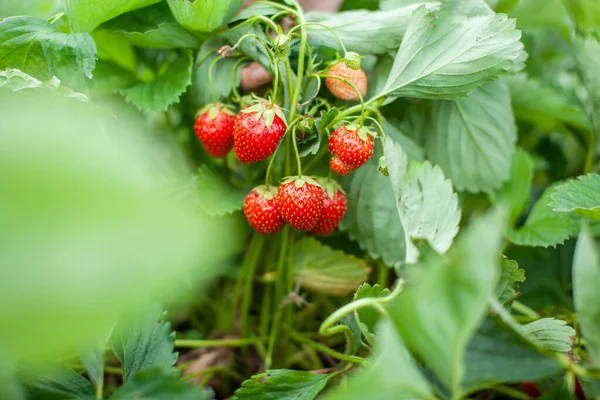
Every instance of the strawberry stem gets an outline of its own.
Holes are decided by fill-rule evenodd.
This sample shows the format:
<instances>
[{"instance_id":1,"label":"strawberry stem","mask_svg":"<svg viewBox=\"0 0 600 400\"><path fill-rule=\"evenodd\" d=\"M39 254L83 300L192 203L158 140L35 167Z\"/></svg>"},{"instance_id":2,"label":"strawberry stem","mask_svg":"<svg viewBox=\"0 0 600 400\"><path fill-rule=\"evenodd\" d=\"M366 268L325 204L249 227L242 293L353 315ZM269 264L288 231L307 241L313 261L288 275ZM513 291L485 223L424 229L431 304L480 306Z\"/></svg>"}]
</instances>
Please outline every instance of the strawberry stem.
<instances>
[{"instance_id":1,"label":"strawberry stem","mask_svg":"<svg viewBox=\"0 0 600 400\"><path fill-rule=\"evenodd\" d=\"M298 176L301 177L302 173L300 157L297 144L296 135L296 127L295 125L292 129L292 141L294 149L296 159L297 163Z\"/></svg>"},{"instance_id":2,"label":"strawberry stem","mask_svg":"<svg viewBox=\"0 0 600 400\"><path fill-rule=\"evenodd\" d=\"M210 64L208 70L208 76L210 92L211 92L212 103L216 103L217 101L213 80L213 69L215 64L222 59L223 59L223 57L217 56Z\"/></svg>"},{"instance_id":3,"label":"strawberry stem","mask_svg":"<svg viewBox=\"0 0 600 400\"><path fill-rule=\"evenodd\" d=\"M317 26L324 29L328 30L336 39L339 43L344 54L348 53L347 52L346 48L343 43L339 36L329 27L323 24L315 22L307 22L297 25L288 32L290 36L296 29L308 26Z\"/></svg>"},{"instance_id":4,"label":"strawberry stem","mask_svg":"<svg viewBox=\"0 0 600 400\"><path fill-rule=\"evenodd\" d=\"M270 185L270 177L271 169L280 146L280 144L275 150L275 151L271 157L267 168L265 180L265 184L268 188Z\"/></svg>"}]
</instances>

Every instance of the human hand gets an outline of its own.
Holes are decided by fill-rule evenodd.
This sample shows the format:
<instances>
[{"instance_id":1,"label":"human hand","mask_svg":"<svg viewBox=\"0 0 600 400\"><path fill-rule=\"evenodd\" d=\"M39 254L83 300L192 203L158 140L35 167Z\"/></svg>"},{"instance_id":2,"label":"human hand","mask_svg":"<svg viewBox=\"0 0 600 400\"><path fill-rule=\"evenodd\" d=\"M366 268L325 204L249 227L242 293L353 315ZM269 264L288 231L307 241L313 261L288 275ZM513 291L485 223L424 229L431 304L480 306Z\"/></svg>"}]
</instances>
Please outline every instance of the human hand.
<instances>
[{"instance_id":1,"label":"human hand","mask_svg":"<svg viewBox=\"0 0 600 400\"><path fill-rule=\"evenodd\" d=\"M241 88L247 91L255 89L267 84L272 80L271 74L257 62L252 62L241 70ZM331 12L338 11L340 8L343 0L299 0L299 4L307 11L327 11ZM244 8L252 4L255 0L244 0L243 7ZM291 26L286 26L282 24L285 31Z\"/></svg>"}]
</instances>

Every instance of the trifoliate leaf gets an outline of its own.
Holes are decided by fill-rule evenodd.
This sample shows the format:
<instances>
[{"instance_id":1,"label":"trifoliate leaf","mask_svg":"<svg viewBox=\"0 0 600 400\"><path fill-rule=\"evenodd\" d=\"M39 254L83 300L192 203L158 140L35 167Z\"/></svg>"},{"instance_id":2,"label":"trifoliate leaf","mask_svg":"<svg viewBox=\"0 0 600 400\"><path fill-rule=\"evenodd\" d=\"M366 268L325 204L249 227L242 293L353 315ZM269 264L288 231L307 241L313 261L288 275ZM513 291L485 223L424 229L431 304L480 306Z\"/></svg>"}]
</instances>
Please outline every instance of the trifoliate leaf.
<instances>
[{"instance_id":1,"label":"trifoliate leaf","mask_svg":"<svg viewBox=\"0 0 600 400\"><path fill-rule=\"evenodd\" d=\"M495 80L499 75L515 69L523 50L523 45L519 42L521 34L515 27L515 21L502 14L468 18L428 12L426 7L422 6L415 11L410 21L387 82L380 95L440 99L450 99L463 96L487 81Z\"/></svg>"},{"instance_id":2,"label":"trifoliate leaf","mask_svg":"<svg viewBox=\"0 0 600 400\"><path fill-rule=\"evenodd\" d=\"M258 400L313 400L325 386L330 376L326 374L314 374L309 372L283 369L269 370L265 373L255 375L243 382L241 388L236 391L232 400L243 400L247 399Z\"/></svg>"},{"instance_id":3,"label":"trifoliate leaf","mask_svg":"<svg viewBox=\"0 0 600 400\"><path fill-rule=\"evenodd\" d=\"M409 168L407 157L400 145L387 138L384 143L384 152L386 157L387 167L397 203L398 213L404 229L407 249L406 263L415 263L419 253L413 242L414 239L422 239L427 241L432 248L440 254L445 253L450 247L454 238L458 232L461 213L458 204L458 198L452 187L451 181L445 178L442 170L438 167L433 167L429 162L421 163L412 163Z\"/></svg>"},{"instance_id":4,"label":"trifoliate leaf","mask_svg":"<svg viewBox=\"0 0 600 400\"><path fill-rule=\"evenodd\" d=\"M42 81L49 80L55 76L68 86L74 89L81 89L86 87L92 77L92 72L95 68L96 56L96 47L90 34L70 34L62 33L50 23L42 19L24 16L18 17L10 17L0 21L0 69L11 68L18 69Z\"/></svg>"},{"instance_id":5,"label":"trifoliate leaf","mask_svg":"<svg viewBox=\"0 0 600 400\"><path fill-rule=\"evenodd\" d=\"M499 82L492 82L481 86L466 97L451 101L434 102L431 119L431 133L428 137L427 144L428 153L432 162L440 165L446 175L450 178L457 189L472 192L492 192L500 188L508 179L517 136L510 100L510 94L505 85Z\"/></svg>"},{"instance_id":6,"label":"trifoliate leaf","mask_svg":"<svg viewBox=\"0 0 600 400\"><path fill-rule=\"evenodd\" d=\"M177 353L174 353L175 336L171 328L171 324L165 320L161 308L155 304L146 312L134 318L129 318L122 326L117 328L113 338L115 354L122 364L124 381L133 380L139 371L159 370L166 374L170 373L177 358Z\"/></svg>"},{"instance_id":7,"label":"trifoliate leaf","mask_svg":"<svg viewBox=\"0 0 600 400\"><path fill-rule=\"evenodd\" d=\"M333 14L326 14L317 12L307 13L306 17L309 22L314 21L331 29L343 43L347 51L356 52L363 55L372 54L382 54L397 50L401 42L415 9L423 4L415 2L416 3L385 11L371 11L361 10L345 11ZM339 51L342 51L338 38L330 31L318 25L309 25L307 29L309 36L309 43L317 47L322 46ZM427 6L429 10L433 10L437 7L433 4Z\"/></svg>"},{"instance_id":8,"label":"trifoliate leaf","mask_svg":"<svg viewBox=\"0 0 600 400\"><path fill-rule=\"evenodd\" d=\"M355 291L368 277L369 269L361 259L345 254L339 250L334 250L328 246L322 244L313 237L305 237L296 243L294 252L295 258L294 266L296 279L305 289L322 293L341 296Z\"/></svg>"},{"instance_id":9,"label":"trifoliate leaf","mask_svg":"<svg viewBox=\"0 0 600 400\"><path fill-rule=\"evenodd\" d=\"M191 79L193 59L191 52L187 51L184 55L173 60L164 73L153 80L148 82L138 84L130 88L117 91L124 96L127 101L133 104L140 110L150 112L165 111L172 103L178 103L180 97L191 83Z\"/></svg>"},{"instance_id":10,"label":"trifoliate leaf","mask_svg":"<svg viewBox=\"0 0 600 400\"><path fill-rule=\"evenodd\" d=\"M573 212L595 220L600 222L600 175L594 173L578 177L576 180L568 181L556 187L554 192L550 196L551 200L549 204L555 211L562 212Z\"/></svg>"},{"instance_id":11,"label":"trifoliate leaf","mask_svg":"<svg viewBox=\"0 0 600 400\"><path fill-rule=\"evenodd\" d=\"M549 204L553 195L556 191L558 185L553 185L545 190L541 197L536 202L524 225L517 229L513 229L508 232L507 237L512 243L523 246L537 246L546 247L564 243L564 241L577 233L579 226L578 218L569 214L562 213L554 211Z\"/></svg>"},{"instance_id":12,"label":"trifoliate leaf","mask_svg":"<svg viewBox=\"0 0 600 400\"><path fill-rule=\"evenodd\" d=\"M325 396L325 400L361 400L373 398L375 392L377 400L433 400L437 398L433 393L432 388L427 380L422 374L416 362L406 348L394 325L386 318L378 325L376 334L377 342L375 349L375 354L371 357L372 361L364 371L360 371L350 378L347 388L343 387L331 391L330 395Z\"/></svg>"},{"instance_id":13,"label":"trifoliate leaf","mask_svg":"<svg viewBox=\"0 0 600 400\"><path fill-rule=\"evenodd\" d=\"M340 225L340 229L347 231L350 238L358 242L360 247L367 250L371 256L376 259L381 258L386 265L391 267L399 263L404 263L406 256L406 250L405 233L398 212L394 193L390 180L378 171L378 157L374 156L365 165L344 179L344 188L348 197L348 208L345 216Z\"/></svg>"},{"instance_id":14,"label":"trifoliate leaf","mask_svg":"<svg viewBox=\"0 0 600 400\"><path fill-rule=\"evenodd\" d=\"M576 334L575 330L564 321L553 318L545 318L520 326L521 333L526 336L540 347L546 350L563 353L567 353L572 350L573 338Z\"/></svg>"},{"instance_id":15,"label":"trifoliate leaf","mask_svg":"<svg viewBox=\"0 0 600 400\"><path fill-rule=\"evenodd\" d=\"M600 304L600 293L598 290L598 282L600 282L600 257L597 244L591 235L587 226L584 226L578 240L573 262L573 292L576 312L581 329L582 335L587 342L587 349L595 366L600 366L600 309L597 304Z\"/></svg>"},{"instance_id":16,"label":"trifoliate leaf","mask_svg":"<svg viewBox=\"0 0 600 400\"><path fill-rule=\"evenodd\" d=\"M211 390L204 390L173 375L165 375L156 371L149 371L137 375L117 390L109 399L114 400L149 399L190 400L210 400L215 399Z\"/></svg>"},{"instance_id":17,"label":"trifoliate leaf","mask_svg":"<svg viewBox=\"0 0 600 400\"><path fill-rule=\"evenodd\" d=\"M487 314L489 300L493 295L500 272L497 252L500 246L503 225L499 213L495 212L489 215L474 220L446 255L442 256L430 251L424 261L407 269L407 283L401 295L389 303L388 309L391 317L409 349L418 355L435 374L440 381L450 392L452 398L460 398L463 394L461 383L465 375L467 366L463 361L468 343Z\"/></svg>"},{"instance_id":18,"label":"trifoliate leaf","mask_svg":"<svg viewBox=\"0 0 600 400\"><path fill-rule=\"evenodd\" d=\"M199 169L195 179L195 183L198 196L198 200L202 208L207 214L215 216L229 214L241 210L246 196L248 192L232 187L225 179L214 172L204 165Z\"/></svg>"},{"instance_id":19,"label":"trifoliate leaf","mask_svg":"<svg viewBox=\"0 0 600 400\"><path fill-rule=\"evenodd\" d=\"M162 0L66 0L66 12L76 32L91 32L102 23L118 16L126 12L151 5L157 3Z\"/></svg>"}]
</instances>

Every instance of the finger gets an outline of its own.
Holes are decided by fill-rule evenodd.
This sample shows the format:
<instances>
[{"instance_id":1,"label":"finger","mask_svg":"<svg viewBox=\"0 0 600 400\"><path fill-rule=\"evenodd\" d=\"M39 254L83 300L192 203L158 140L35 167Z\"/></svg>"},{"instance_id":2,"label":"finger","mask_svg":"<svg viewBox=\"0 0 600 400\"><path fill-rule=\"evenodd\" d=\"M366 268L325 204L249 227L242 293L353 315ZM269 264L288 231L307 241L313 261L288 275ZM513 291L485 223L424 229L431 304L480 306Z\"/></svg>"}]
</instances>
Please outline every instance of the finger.
<instances>
[{"instance_id":1,"label":"finger","mask_svg":"<svg viewBox=\"0 0 600 400\"><path fill-rule=\"evenodd\" d=\"M272 75L257 62L253 62L246 66L242 69L241 80L241 88L244 90L250 90L255 89L264 85L272 81Z\"/></svg>"}]
</instances>

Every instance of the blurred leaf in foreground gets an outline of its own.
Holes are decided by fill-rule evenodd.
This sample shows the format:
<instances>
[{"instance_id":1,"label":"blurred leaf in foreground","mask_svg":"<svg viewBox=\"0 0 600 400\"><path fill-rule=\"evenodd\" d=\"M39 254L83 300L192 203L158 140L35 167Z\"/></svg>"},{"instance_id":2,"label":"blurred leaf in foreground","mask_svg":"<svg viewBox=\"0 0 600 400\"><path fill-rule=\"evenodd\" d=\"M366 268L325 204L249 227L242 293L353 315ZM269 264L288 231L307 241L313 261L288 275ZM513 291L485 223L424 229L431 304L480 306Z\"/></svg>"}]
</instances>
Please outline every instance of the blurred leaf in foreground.
<instances>
[{"instance_id":1,"label":"blurred leaf in foreground","mask_svg":"<svg viewBox=\"0 0 600 400\"><path fill-rule=\"evenodd\" d=\"M162 301L171 300L182 292L183 285L210 277L217 263L237 248L238 221L234 218L213 218L202 213L192 199L176 195L189 178L160 162L160 149L141 136L143 128L127 118L117 119L109 112L75 100L44 96L36 97L24 92L8 94L0 93L0 119L3 123L0 139L0 289L0 351L5 356L31 358L41 362L69 351L76 351L110 329L118 317L148 303L159 293Z\"/></svg>"}]
</instances>

